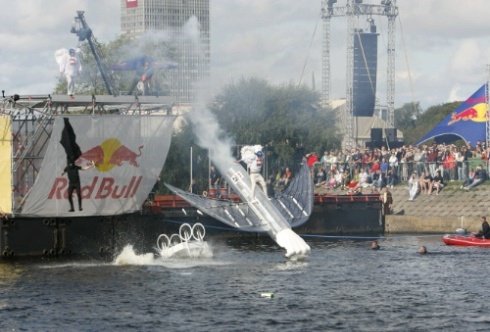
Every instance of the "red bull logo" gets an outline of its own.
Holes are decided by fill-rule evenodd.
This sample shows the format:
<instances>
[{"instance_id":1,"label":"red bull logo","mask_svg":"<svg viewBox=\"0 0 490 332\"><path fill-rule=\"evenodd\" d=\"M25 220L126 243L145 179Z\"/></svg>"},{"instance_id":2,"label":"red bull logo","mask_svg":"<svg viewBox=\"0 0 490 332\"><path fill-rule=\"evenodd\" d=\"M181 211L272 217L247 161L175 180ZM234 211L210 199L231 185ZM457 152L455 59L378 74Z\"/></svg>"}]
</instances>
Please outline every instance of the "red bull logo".
<instances>
[{"instance_id":1,"label":"red bull logo","mask_svg":"<svg viewBox=\"0 0 490 332\"><path fill-rule=\"evenodd\" d=\"M487 108L485 103L479 103L458 113L454 113L451 115L451 119L448 123L449 126L457 122L463 121L486 122L486 116Z\"/></svg>"},{"instance_id":2,"label":"red bull logo","mask_svg":"<svg viewBox=\"0 0 490 332\"><path fill-rule=\"evenodd\" d=\"M101 172L107 172L116 166L122 166L125 162L130 165L135 167L139 167L137 160L142 154L143 145L138 147L138 152L136 152L124 145L116 138L108 138L99 145L92 148L82 153L77 162L78 165L86 165L92 162L94 162L96 168Z\"/></svg>"},{"instance_id":3,"label":"red bull logo","mask_svg":"<svg viewBox=\"0 0 490 332\"><path fill-rule=\"evenodd\" d=\"M142 176L132 176L127 183L116 183L115 179L111 177L101 177L95 176L90 184L81 187L82 199L93 199L97 200L104 199L112 199L131 198L135 196L142 180ZM48 195L48 199L55 199L59 200L68 198L68 180L64 177L57 177Z\"/></svg>"}]
</instances>

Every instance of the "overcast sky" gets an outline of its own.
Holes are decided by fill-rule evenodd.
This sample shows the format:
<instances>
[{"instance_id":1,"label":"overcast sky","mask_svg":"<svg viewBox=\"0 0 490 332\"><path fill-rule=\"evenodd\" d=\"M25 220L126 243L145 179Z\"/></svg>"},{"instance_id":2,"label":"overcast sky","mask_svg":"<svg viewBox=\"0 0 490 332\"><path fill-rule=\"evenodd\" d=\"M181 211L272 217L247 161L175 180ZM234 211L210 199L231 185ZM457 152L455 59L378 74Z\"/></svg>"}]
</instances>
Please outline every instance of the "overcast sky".
<instances>
[{"instance_id":1,"label":"overcast sky","mask_svg":"<svg viewBox=\"0 0 490 332\"><path fill-rule=\"evenodd\" d=\"M487 66L490 62L490 5L488 0L398 0L399 16L396 21L396 108L410 101L420 101L423 107L467 98L487 80ZM274 84L303 83L321 89L321 37L320 0L210 0L211 20L211 69L213 86L216 92L224 85L244 77L261 77ZM120 28L120 0L24 0L20 1L0 0L0 74L0 88L8 94L49 94L55 87L58 71L53 52L60 48L77 46L77 37L69 32L76 10L84 10L86 19L98 40L105 43L117 38ZM341 98L345 96L345 58L346 18L333 18L332 23L332 84L331 98ZM380 34L378 56L378 97L381 103L386 99L386 18L376 16L375 20ZM363 16L359 21L360 27L368 27ZM365 0L367 4L381 1ZM340 6L346 2L339 0Z\"/></svg>"}]
</instances>

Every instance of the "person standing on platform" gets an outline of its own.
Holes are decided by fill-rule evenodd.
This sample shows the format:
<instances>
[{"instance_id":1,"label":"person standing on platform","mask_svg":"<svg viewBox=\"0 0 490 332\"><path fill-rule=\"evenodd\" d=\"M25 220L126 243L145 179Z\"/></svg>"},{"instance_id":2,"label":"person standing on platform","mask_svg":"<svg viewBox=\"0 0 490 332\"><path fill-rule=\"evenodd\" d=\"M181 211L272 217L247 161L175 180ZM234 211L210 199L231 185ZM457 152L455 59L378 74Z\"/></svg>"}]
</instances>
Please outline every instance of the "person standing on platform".
<instances>
[{"instance_id":1,"label":"person standing on platform","mask_svg":"<svg viewBox=\"0 0 490 332\"><path fill-rule=\"evenodd\" d=\"M390 191L389 191L387 187L384 187L382 190L380 197L382 202L383 208L383 215L386 215L391 214L393 201L392 195Z\"/></svg>"},{"instance_id":2,"label":"person standing on platform","mask_svg":"<svg viewBox=\"0 0 490 332\"><path fill-rule=\"evenodd\" d=\"M219 184L221 179L219 174L214 165L212 165L210 166L209 177L209 187L212 188L217 189L219 188Z\"/></svg>"},{"instance_id":3,"label":"person standing on platform","mask_svg":"<svg viewBox=\"0 0 490 332\"><path fill-rule=\"evenodd\" d=\"M76 192L78 199L78 203L79 211L82 211L82 203L81 188L79 172L81 170L85 170L94 167L96 163L92 162L88 167L84 168L77 165L73 161L69 161L62 174L63 175L67 173L69 183L68 190L68 199L70 206L69 212L74 212L74 206L72 197L74 192Z\"/></svg>"},{"instance_id":4,"label":"person standing on platform","mask_svg":"<svg viewBox=\"0 0 490 332\"><path fill-rule=\"evenodd\" d=\"M267 197L268 193L267 192L267 186L265 181L262 175L262 167L264 163L264 155L261 145L256 145L254 146L246 146L242 147L241 152L242 159L236 162L240 162L242 161L246 163L248 172L249 172L251 181L251 194L255 199L255 191L257 183L261 188Z\"/></svg>"},{"instance_id":5,"label":"person standing on platform","mask_svg":"<svg viewBox=\"0 0 490 332\"><path fill-rule=\"evenodd\" d=\"M82 68L79 58L75 49L71 48L69 50L63 49L56 51L55 56L56 60L59 65L60 74L64 75L67 83L67 94L72 97L74 95L76 79L81 74Z\"/></svg>"}]
</instances>

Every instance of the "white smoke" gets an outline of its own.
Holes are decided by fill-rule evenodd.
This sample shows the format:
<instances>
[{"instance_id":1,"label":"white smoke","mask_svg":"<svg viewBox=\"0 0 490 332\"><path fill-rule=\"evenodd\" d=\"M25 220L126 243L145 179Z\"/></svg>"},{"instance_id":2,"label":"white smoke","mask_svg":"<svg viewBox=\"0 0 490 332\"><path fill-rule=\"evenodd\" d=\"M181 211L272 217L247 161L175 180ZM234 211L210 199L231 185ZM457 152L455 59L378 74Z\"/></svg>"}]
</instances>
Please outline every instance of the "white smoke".
<instances>
[{"instance_id":1,"label":"white smoke","mask_svg":"<svg viewBox=\"0 0 490 332\"><path fill-rule=\"evenodd\" d=\"M233 145L232 139L227 137L219 125L218 121L213 113L208 109L207 104L212 101L209 89L211 85L208 81L194 82L198 92L191 111L188 117L193 126L194 132L198 140L198 144L209 151L209 156L220 170L225 170L227 165L234 161L231 153ZM199 61L204 60L205 54L202 46L200 26L199 22L196 16L192 16L183 27L183 33L186 38L192 42L194 49L198 51Z\"/></svg>"},{"instance_id":2,"label":"white smoke","mask_svg":"<svg viewBox=\"0 0 490 332\"><path fill-rule=\"evenodd\" d=\"M193 125L193 129L201 147L208 149L209 156L218 169L226 179L232 174L244 174L244 178L249 177L240 166L235 164L231 153L232 145L232 140L224 134L216 118L205 105L209 99L209 92L204 89L200 89L200 92L189 115L189 119ZM310 248L304 241L304 240L291 230L289 225L286 220L272 204L269 200L265 199L263 202L255 201L254 205L250 206L259 217L262 223L267 222L269 227L268 233L281 247L286 248L286 257L299 256L303 257L310 252ZM254 193L250 189L250 180L245 181L241 180L231 186L237 191L241 198L246 199L249 203L253 199ZM189 28L199 29L198 25L190 21ZM197 48L201 50L200 42L196 39ZM207 87L211 84L200 84L199 87ZM191 35L199 35L198 31L192 32L191 30ZM262 197L266 198L266 194L262 193Z\"/></svg>"},{"instance_id":3,"label":"white smoke","mask_svg":"<svg viewBox=\"0 0 490 332\"><path fill-rule=\"evenodd\" d=\"M195 103L193 109L189 115L189 119L193 125L193 129L195 134L198 139L198 142L201 147L208 149L210 159L221 169L226 169L226 165L228 165L234 161L231 152L232 150L233 142L231 138L227 137L220 127L217 119L205 105L204 103Z\"/></svg>"},{"instance_id":4,"label":"white smoke","mask_svg":"<svg viewBox=\"0 0 490 332\"><path fill-rule=\"evenodd\" d=\"M201 44L200 43L200 24L196 16L192 16L186 23L183 28L183 33L185 37L192 41L197 45Z\"/></svg>"}]
</instances>

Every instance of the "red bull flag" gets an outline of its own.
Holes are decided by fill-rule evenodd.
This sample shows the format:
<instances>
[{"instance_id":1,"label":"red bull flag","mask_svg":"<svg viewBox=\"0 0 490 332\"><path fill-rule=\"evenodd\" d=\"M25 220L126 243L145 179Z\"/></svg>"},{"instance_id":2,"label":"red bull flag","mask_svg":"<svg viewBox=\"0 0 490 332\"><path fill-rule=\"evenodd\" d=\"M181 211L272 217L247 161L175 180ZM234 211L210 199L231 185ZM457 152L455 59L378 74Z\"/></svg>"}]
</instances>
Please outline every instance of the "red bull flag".
<instances>
[{"instance_id":1,"label":"red bull flag","mask_svg":"<svg viewBox=\"0 0 490 332\"><path fill-rule=\"evenodd\" d=\"M165 115L129 116L119 115L98 117L79 115L78 116L56 117L49 143L38 174L32 187L26 197L20 214L26 216L82 216L115 215L139 211L158 178L165 162L170 144L174 117ZM78 191L80 195L80 204L75 204L74 210L68 199L70 193L74 202L78 201ZM72 154L72 149L67 149L68 145L77 147L77 153ZM71 171L66 171L69 163Z\"/></svg>"},{"instance_id":2,"label":"red bull flag","mask_svg":"<svg viewBox=\"0 0 490 332\"><path fill-rule=\"evenodd\" d=\"M433 139L439 143L449 143L461 139L472 146L475 146L478 141L484 142L486 139L486 121L487 105L486 94L487 84L484 84L472 95L455 109L452 113L447 116L430 131L420 139L417 145L421 144L426 141Z\"/></svg>"}]
</instances>

